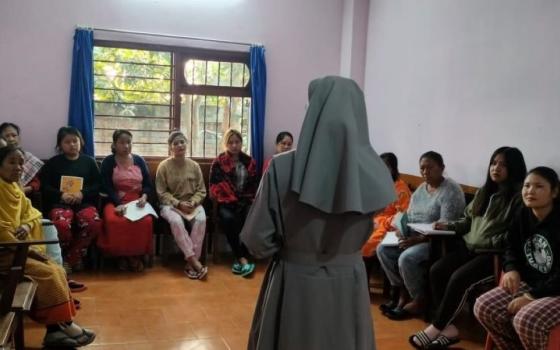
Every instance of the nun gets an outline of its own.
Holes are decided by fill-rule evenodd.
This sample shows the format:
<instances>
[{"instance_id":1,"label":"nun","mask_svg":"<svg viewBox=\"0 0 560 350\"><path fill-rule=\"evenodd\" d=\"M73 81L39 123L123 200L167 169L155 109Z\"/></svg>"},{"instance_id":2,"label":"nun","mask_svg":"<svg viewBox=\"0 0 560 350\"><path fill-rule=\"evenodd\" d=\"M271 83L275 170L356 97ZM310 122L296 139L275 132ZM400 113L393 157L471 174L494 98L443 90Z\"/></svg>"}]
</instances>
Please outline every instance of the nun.
<instances>
[{"instance_id":1,"label":"nun","mask_svg":"<svg viewBox=\"0 0 560 350\"><path fill-rule=\"evenodd\" d=\"M309 86L309 105L300 134L297 149L275 156L262 180L256 197L241 234L241 239L256 258L273 258L266 272L254 315L247 349L267 350L375 349L366 273L360 250L372 231L372 214L396 199L392 179L386 166L373 149L369 141L367 119L363 93L355 82L345 78L330 76L312 81Z\"/></svg>"}]
</instances>

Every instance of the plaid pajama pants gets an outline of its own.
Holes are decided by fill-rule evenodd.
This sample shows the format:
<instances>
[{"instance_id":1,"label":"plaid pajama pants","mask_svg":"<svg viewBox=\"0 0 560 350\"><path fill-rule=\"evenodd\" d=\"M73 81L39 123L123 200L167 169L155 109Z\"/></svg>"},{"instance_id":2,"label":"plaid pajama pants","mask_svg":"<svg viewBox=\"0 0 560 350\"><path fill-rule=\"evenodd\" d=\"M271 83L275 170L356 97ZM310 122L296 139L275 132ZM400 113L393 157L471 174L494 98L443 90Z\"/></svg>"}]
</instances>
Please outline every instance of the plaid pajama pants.
<instances>
[{"instance_id":1,"label":"plaid pajama pants","mask_svg":"<svg viewBox=\"0 0 560 350\"><path fill-rule=\"evenodd\" d=\"M547 350L548 335L553 327L560 324L560 297L546 297L537 299L522 307L514 316L508 313L507 306L513 299L529 291L528 285L522 281L518 292L513 296L500 287L495 288L479 297L474 306L474 314L491 336L497 348L501 350Z\"/></svg>"}]
</instances>

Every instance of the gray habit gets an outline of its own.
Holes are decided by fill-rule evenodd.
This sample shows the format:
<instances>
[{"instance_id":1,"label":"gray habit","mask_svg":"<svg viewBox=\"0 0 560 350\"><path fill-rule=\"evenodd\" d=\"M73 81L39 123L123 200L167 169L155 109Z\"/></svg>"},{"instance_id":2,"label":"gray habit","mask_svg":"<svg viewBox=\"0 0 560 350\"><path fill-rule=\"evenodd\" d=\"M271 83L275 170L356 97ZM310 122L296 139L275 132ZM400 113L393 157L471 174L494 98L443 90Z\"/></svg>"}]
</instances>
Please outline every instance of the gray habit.
<instances>
[{"instance_id":1,"label":"gray habit","mask_svg":"<svg viewBox=\"0 0 560 350\"><path fill-rule=\"evenodd\" d=\"M253 255L258 258L273 257L266 273L256 308L249 339L248 349L269 350L368 350L375 349L374 338L365 268L362 260L361 249L372 231L372 212L395 200L394 187L388 171L369 143L366 112L362 92L352 80L335 77L327 77L310 83L310 103L300 136L297 150L282 154L273 158L263 178L241 234L241 239Z\"/></svg>"},{"instance_id":2,"label":"gray habit","mask_svg":"<svg viewBox=\"0 0 560 350\"><path fill-rule=\"evenodd\" d=\"M294 151L274 157L261 183L261 187L240 237L251 252L258 257L266 257L276 254L266 273L253 320L248 349L270 350L275 349L289 350L366 349L375 349L366 274L360 249L370 235L372 228L371 216L357 213L328 214L299 201L296 193L290 191L290 175L294 157Z\"/></svg>"}]
</instances>

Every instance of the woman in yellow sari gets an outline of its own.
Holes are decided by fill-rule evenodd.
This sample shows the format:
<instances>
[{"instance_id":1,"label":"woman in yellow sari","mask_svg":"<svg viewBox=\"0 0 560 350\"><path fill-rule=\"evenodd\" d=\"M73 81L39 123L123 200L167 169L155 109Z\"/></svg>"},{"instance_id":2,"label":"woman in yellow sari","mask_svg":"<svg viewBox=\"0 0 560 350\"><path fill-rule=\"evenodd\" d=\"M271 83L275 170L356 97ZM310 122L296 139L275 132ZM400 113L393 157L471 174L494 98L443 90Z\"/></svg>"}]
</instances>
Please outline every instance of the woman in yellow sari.
<instances>
[{"instance_id":1,"label":"woman in yellow sari","mask_svg":"<svg viewBox=\"0 0 560 350\"><path fill-rule=\"evenodd\" d=\"M37 322L46 324L47 330L44 340L44 345L48 347L77 347L87 345L95 339L94 333L79 326L71 321L76 312L68 286L64 270L58 265L44 255L45 246L32 246L29 251L24 273L38 283L32 311L30 316ZM13 146L0 148L0 212L0 242L14 242L28 240L42 239L41 213L32 207L30 202L23 193L18 183L23 168L24 154L20 148ZM8 250L1 250L0 255L0 270L4 270L10 266L14 254Z\"/></svg>"}]
</instances>

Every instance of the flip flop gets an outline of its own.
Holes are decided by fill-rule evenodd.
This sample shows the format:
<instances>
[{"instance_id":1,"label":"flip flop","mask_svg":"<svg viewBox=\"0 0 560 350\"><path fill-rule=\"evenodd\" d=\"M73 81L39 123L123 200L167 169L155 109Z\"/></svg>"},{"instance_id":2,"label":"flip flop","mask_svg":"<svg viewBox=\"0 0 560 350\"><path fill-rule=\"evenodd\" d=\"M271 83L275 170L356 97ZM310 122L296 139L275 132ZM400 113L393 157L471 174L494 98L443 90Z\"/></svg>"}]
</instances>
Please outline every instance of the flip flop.
<instances>
[{"instance_id":1,"label":"flip flop","mask_svg":"<svg viewBox=\"0 0 560 350\"><path fill-rule=\"evenodd\" d=\"M461 340L457 337L449 338L447 336L443 335L440 334L435 340L431 342L427 348L431 350L436 349L446 349L450 346L459 342Z\"/></svg>"},{"instance_id":2,"label":"flip flop","mask_svg":"<svg viewBox=\"0 0 560 350\"><path fill-rule=\"evenodd\" d=\"M71 291L71 292L76 293L84 291L87 289L87 286L84 284L71 279L69 280L68 281L68 286Z\"/></svg>"},{"instance_id":3,"label":"flip flop","mask_svg":"<svg viewBox=\"0 0 560 350\"><path fill-rule=\"evenodd\" d=\"M431 345L432 341L427 334L423 331L419 331L408 338L409 343L416 349L422 350L424 349L428 349L428 346Z\"/></svg>"}]
</instances>

